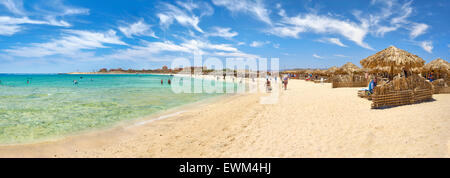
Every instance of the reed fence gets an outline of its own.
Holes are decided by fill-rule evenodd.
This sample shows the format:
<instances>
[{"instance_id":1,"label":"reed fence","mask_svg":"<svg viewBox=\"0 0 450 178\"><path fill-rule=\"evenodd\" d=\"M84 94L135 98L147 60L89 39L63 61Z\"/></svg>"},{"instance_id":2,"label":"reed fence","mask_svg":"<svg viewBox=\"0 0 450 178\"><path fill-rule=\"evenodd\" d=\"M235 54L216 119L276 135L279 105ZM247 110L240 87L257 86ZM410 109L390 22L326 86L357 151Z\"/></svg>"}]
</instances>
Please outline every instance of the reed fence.
<instances>
[{"instance_id":1,"label":"reed fence","mask_svg":"<svg viewBox=\"0 0 450 178\"><path fill-rule=\"evenodd\" d=\"M364 81L356 82L339 82L333 81L332 84L332 88L336 88L349 87L366 87L368 86L368 82Z\"/></svg>"},{"instance_id":2,"label":"reed fence","mask_svg":"<svg viewBox=\"0 0 450 178\"><path fill-rule=\"evenodd\" d=\"M450 87L439 87L435 86L434 90L434 94L450 94Z\"/></svg>"},{"instance_id":3,"label":"reed fence","mask_svg":"<svg viewBox=\"0 0 450 178\"><path fill-rule=\"evenodd\" d=\"M393 91L383 94L373 94L372 96L372 100L373 102L371 107L374 109L379 108L390 107L394 106L407 105L421 102L431 100L432 98L433 90L431 89L418 89L414 90Z\"/></svg>"}]
</instances>

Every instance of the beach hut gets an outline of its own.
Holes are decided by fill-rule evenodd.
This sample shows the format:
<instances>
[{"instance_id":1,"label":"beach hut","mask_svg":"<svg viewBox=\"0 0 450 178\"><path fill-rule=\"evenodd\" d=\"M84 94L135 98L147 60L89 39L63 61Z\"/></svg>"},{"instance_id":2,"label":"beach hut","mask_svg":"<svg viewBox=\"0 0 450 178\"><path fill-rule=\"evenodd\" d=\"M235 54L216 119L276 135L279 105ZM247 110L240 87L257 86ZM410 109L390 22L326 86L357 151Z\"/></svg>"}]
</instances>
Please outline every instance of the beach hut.
<instances>
[{"instance_id":1,"label":"beach hut","mask_svg":"<svg viewBox=\"0 0 450 178\"><path fill-rule=\"evenodd\" d=\"M385 81L379 80L379 84L374 88L372 96L372 108L380 108L404 105L428 101L432 99L433 89L431 82L427 81L425 78L418 75L425 62L423 59L404 50L399 49L393 46L391 46L379 52L360 61L361 65L373 72L381 72L389 74L389 80ZM396 74L403 74L404 70L409 74L407 78L401 75L393 76Z\"/></svg>"},{"instance_id":2,"label":"beach hut","mask_svg":"<svg viewBox=\"0 0 450 178\"><path fill-rule=\"evenodd\" d=\"M343 65L343 66L338 69L337 69L335 73L338 74L346 74L351 75L361 73L362 71L359 67L354 64L350 62L347 62L347 63Z\"/></svg>"},{"instance_id":3,"label":"beach hut","mask_svg":"<svg viewBox=\"0 0 450 178\"><path fill-rule=\"evenodd\" d=\"M418 56L410 53L404 50L398 48L394 46L391 46L379 52L360 61L360 64L365 68L378 70L378 72L385 72L389 74L391 80L393 75L400 73L404 70L413 73L421 70L419 68L423 67L425 61Z\"/></svg>"},{"instance_id":4,"label":"beach hut","mask_svg":"<svg viewBox=\"0 0 450 178\"><path fill-rule=\"evenodd\" d=\"M442 59L438 58L428 63L423 67L422 72L425 76L427 76L432 73L433 73L434 77L434 81L432 83L434 87L434 94L450 93L450 80L448 76L450 72L450 63Z\"/></svg>"},{"instance_id":5,"label":"beach hut","mask_svg":"<svg viewBox=\"0 0 450 178\"><path fill-rule=\"evenodd\" d=\"M347 87L363 87L367 86L367 81L366 81L364 76L360 75L363 71L363 70L354 64L350 62L348 62L334 72L335 75L333 76L332 83L332 88Z\"/></svg>"},{"instance_id":6,"label":"beach hut","mask_svg":"<svg viewBox=\"0 0 450 178\"><path fill-rule=\"evenodd\" d=\"M313 71L312 70L313 78L310 80L313 81L316 83L320 83L329 81L328 80L328 76L327 78L326 70L317 69Z\"/></svg>"},{"instance_id":7,"label":"beach hut","mask_svg":"<svg viewBox=\"0 0 450 178\"><path fill-rule=\"evenodd\" d=\"M450 72L450 63L440 58L438 58L430 62L423 66L422 72L425 74L432 72L436 75L436 78L434 79L438 79L443 78L444 80L448 80L448 76Z\"/></svg>"},{"instance_id":8,"label":"beach hut","mask_svg":"<svg viewBox=\"0 0 450 178\"><path fill-rule=\"evenodd\" d=\"M326 75L325 70L317 69L312 72L314 75L318 75L319 77L322 76Z\"/></svg>"},{"instance_id":9,"label":"beach hut","mask_svg":"<svg viewBox=\"0 0 450 178\"><path fill-rule=\"evenodd\" d=\"M334 66L329 68L325 71L326 75L327 75L331 77L332 76L333 76L338 69L336 66Z\"/></svg>"}]
</instances>

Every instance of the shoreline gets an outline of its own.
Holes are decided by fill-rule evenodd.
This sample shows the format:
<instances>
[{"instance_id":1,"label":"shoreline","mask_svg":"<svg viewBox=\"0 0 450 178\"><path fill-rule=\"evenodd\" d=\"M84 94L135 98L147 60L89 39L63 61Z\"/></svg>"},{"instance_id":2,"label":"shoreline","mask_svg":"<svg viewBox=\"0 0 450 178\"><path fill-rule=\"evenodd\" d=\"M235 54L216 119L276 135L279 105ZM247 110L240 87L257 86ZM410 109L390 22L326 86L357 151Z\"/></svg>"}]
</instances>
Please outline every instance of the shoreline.
<instances>
[{"instance_id":1,"label":"shoreline","mask_svg":"<svg viewBox=\"0 0 450 178\"><path fill-rule=\"evenodd\" d=\"M177 74L165 73L132 73L116 72L118 73L112 72L111 73L109 72L104 73L100 72L70 72L68 73L62 73L60 74L67 75L111 75L118 74L116 75L123 74L134 75L138 74L142 74L157 75L175 75Z\"/></svg>"},{"instance_id":2,"label":"shoreline","mask_svg":"<svg viewBox=\"0 0 450 178\"><path fill-rule=\"evenodd\" d=\"M142 123L149 123L160 120L167 119L167 118L177 116L178 114L194 108L219 101L229 97L235 97L234 95L228 96L225 94L223 95L210 97L191 103L184 104L170 108L166 110L162 110L148 115L136 118L132 118L124 120L119 121L108 126L104 127L95 128L81 131L65 135L53 136L47 138L39 139L32 141L20 143L16 143L0 144L0 158L1 156L1 147L34 145L36 144L56 142L62 141L66 139L70 139L72 137L79 137L84 135L95 134L106 132L119 128L124 128L133 127L136 125L142 125Z\"/></svg>"},{"instance_id":3,"label":"shoreline","mask_svg":"<svg viewBox=\"0 0 450 178\"><path fill-rule=\"evenodd\" d=\"M191 103L166 110L162 112L153 114L137 119L128 120L117 123L110 127L97 129L64 136L51 140L42 141L42 142L18 144L0 145L0 158L15 157L80 157L72 155L74 153L78 153L78 150L69 149L65 151L65 149L74 145L83 145L80 147L91 149L95 149L100 145L105 145L112 144L120 140L127 140L144 128L150 126L157 122L176 122L184 114L194 111L202 110L202 108L212 104L216 104L229 101L241 96L241 94L234 94L230 95L224 95L205 99L197 102ZM55 150L58 154L52 155ZM48 150L54 150L49 152Z\"/></svg>"}]
</instances>

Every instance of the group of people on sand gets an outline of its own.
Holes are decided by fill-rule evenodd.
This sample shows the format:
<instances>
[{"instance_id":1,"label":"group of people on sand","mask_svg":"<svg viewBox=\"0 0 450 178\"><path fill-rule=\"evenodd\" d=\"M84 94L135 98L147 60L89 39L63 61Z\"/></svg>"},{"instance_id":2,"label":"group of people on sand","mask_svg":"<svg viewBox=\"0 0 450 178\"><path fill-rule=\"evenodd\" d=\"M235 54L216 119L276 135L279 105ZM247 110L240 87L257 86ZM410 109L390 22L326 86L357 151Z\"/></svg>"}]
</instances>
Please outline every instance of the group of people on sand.
<instances>
[{"instance_id":1,"label":"group of people on sand","mask_svg":"<svg viewBox=\"0 0 450 178\"><path fill-rule=\"evenodd\" d=\"M284 76L282 80L283 87L286 91L287 89L287 88L289 76L285 75L287 76ZM272 89L270 80L269 79L268 77L266 80L266 92L271 92ZM277 81L277 77L275 77L275 82Z\"/></svg>"}]
</instances>

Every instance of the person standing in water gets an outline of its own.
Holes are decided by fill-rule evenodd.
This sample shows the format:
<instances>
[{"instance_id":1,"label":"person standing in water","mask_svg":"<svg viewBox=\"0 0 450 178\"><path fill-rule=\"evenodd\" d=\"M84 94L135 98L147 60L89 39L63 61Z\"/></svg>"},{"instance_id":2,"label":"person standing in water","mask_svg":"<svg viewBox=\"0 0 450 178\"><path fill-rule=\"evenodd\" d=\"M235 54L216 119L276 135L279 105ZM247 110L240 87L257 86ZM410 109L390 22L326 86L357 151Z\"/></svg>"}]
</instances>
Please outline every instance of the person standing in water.
<instances>
[{"instance_id":1,"label":"person standing in water","mask_svg":"<svg viewBox=\"0 0 450 178\"><path fill-rule=\"evenodd\" d=\"M168 84L171 85L171 81L172 80L168 79Z\"/></svg>"},{"instance_id":2,"label":"person standing in water","mask_svg":"<svg viewBox=\"0 0 450 178\"><path fill-rule=\"evenodd\" d=\"M163 85L163 80L161 78L161 85Z\"/></svg>"}]
</instances>

